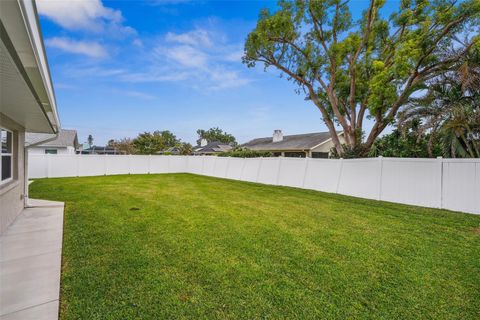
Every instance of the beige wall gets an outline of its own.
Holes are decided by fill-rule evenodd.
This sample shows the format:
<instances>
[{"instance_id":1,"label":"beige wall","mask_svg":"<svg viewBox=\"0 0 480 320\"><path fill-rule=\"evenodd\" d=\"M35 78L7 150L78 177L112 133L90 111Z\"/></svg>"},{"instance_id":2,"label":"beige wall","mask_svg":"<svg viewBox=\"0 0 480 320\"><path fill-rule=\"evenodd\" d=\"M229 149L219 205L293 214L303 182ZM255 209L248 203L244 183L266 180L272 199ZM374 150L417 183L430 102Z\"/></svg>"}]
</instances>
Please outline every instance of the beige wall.
<instances>
[{"instance_id":1,"label":"beige wall","mask_svg":"<svg viewBox=\"0 0 480 320\"><path fill-rule=\"evenodd\" d=\"M332 140L330 140L322 144L311 150L313 152L330 152L330 151L334 146L334 144ZM342 144L345 143L345 140L342 133L339 137L339 139Z\"/></svg>"},{"instance_id":2,"label":"beige wall","mask_svg":"<svg viewBox=\"0 0 480 320\"><path fill-rule=\"evenodd\" d=\"M24 153L25 129L4 115L0 113L0 126L10 130L13 132L13 180L5 184L0 185L0 234L4 233L6 229L15 219L22 210L24 206L25 183L24 182L25 171L24 168Z\"/></svg>"}]
</instances>

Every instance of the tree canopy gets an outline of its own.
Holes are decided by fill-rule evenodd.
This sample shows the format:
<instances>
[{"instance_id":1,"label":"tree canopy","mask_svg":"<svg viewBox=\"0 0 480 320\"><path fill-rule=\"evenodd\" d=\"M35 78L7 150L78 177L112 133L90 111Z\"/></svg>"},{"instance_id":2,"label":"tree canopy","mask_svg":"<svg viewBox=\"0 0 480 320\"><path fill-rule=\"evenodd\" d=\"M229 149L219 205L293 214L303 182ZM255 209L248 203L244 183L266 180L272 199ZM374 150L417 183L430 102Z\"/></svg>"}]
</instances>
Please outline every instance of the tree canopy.
<instances>
[{"instance_id":1,"label":"tree canopy","mask_svg":"<svg viewBox=\"0 0 480 320\"><path fill-rule=\"evenodd\" d=\"M135 148L139 154L154 154L167 148L172 147L176 145L180 142L173 133L167 130L163 131L154 131L153 133L147 132L141 133L133 140L133 144Z\"/></svg>"},{"instance_id":2,"label":"tree canopy","mask_svg":"<svg viewBox=\"0 0 480 320\"><path fill-rule=\"evenodd\" d=\"M237 144L236 140L234 136L228 133L217 127L215 127L207 130L199 129L197 131L198 138L197 143L197 145L200 145L201 139L205 139L209 142L216 142L214 141L222 142L228 144L235 145Z\"/></svg>"},{"instance_id":3,"label":"tree canopy","mask_svg":"<svg viewBox=\"0 0 480 320\"><path fill-rule=\"evenodd\" d=\"M396 12L385 18L381 13L385 0L370 0L366 9L358 21L353 20L347 1L341 0L279 1L279 8L276 12L262 11L257 24L246 40L243 60L250 68L261 62L266 68L275 67L297 85L297 89L320 110L323 121L330 131L337 153L343 154L345 148L358 150L362 155L366 155L377 137L392 122L399 111L413 96L421 94L428 81L454 68L461 58L479 46L480 0L402 0ZM365 118L372 119L373 125L369 132L365 132ZM345 144L341 143L336 128L344 130Z\"/></svg>"}]
</instances>

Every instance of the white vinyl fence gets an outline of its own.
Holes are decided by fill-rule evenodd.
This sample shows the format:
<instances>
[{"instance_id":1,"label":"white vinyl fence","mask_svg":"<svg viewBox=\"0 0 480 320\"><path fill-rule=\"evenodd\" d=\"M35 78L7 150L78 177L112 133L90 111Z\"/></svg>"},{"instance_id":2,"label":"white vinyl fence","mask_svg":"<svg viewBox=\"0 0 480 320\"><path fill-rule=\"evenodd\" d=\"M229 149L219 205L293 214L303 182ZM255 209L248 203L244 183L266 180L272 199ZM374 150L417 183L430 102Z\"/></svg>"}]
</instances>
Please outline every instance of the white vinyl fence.
<instances>
[{"instance_id":1,"label":"white vinyl fence","mask_svg":"<svg viewBox=\"0 0 480 320\"><path fill-rule=\"evenodd\" d=\"M188 173L275 185L289 186L379 200L480 214L480 159L446 159L376 158L345 160L298 158L234 158L199 156L156 156L124 155L38 155L30 154L29 159L29 178L45 178L125 174Z\"/></svg>"}]
</instances>

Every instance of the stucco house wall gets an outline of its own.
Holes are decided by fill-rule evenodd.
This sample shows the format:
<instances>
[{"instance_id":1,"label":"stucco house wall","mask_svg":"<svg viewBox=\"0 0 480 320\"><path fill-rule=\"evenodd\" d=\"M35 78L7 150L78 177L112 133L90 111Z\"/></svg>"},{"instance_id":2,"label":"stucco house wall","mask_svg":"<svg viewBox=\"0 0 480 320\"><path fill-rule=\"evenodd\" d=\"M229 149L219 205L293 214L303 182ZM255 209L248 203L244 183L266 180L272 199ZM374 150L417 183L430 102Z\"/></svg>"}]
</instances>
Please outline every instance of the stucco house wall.
<instances>
[{"instance_id":1,"label":"stucco house wall","mask_svg":"<svg viewBox=\"0 0 480 320\"><path fill-rule=\"evenodd\" d=\"M24 157L25 129L17 123L0 113L0 127L12 131L13 135L13 179L0 185L0 234L2 234L6 229L15 219L20 213L24 207L25 185L24 180L25 176Z\"/></svg>"}]
</instances>

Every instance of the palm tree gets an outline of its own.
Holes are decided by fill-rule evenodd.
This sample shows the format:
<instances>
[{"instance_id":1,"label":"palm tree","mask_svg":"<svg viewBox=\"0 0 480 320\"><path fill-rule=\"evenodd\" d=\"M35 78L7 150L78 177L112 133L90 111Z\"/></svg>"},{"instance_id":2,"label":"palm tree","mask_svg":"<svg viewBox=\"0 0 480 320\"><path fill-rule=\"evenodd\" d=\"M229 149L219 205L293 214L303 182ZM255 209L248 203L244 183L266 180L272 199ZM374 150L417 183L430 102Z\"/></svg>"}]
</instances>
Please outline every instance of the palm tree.
<instances>
[{"instance_id":1,"label":"palm tree","mask_svg":"<svg viewBox=\"0 0 480 320\"><path fill-rule=\"evenodd\" d=\"M413 98L410 102L399 114L399 126L406 128L414 121L419 121L423 124L418 127L420 133L431 132L428 147L428 153L432 157L432 148L434 139L440 138L443 145L444 155L448 157L480 157L480 141L473 139L480 130L480 51L469 54L465 61L460 61L455 72L450 72L432 81L425 95L419 98Z\"/></svg>"}]
</instances>

